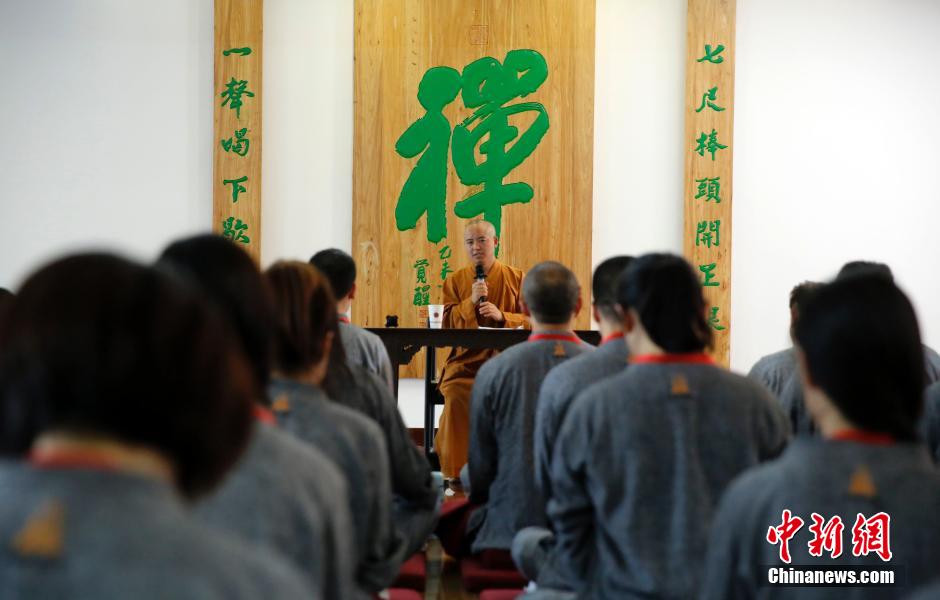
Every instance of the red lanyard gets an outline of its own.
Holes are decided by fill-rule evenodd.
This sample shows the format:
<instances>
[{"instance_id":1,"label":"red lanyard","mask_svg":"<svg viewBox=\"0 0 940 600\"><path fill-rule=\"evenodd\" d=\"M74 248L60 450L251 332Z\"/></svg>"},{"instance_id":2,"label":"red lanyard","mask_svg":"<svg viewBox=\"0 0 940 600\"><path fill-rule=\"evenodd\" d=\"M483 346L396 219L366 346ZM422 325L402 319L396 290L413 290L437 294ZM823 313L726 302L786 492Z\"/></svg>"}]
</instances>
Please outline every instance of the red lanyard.
<instances>
[{"instance_id":1,"label":"red lanyard","mask_svg":"<svg viewBox=\"0 0 940 600\"><path fill-rule=\"evenodd\" d=\"M350 319L344 315L339 315L338 318L339 322L349 324L351 323Z\"/></svg>"},{"instance_id":2,"label":"red lanyard","mask_svg":"<svg viewBox=\"0 0 940 600\"><path fill-rule=\"evenodd\" d=\"M599 344L602 346L607 343L615 340L624 338L624 332L617 332L604 337Z\"/></svg>"},{"instance_id":3,"label":"red lanyard","mask_svg":"<svg viewBox=\"0 0 940 600\"><path fill-rule=\"evenodd\" d=\"M700 364L715 365L713 359L704 353L668 353L655 355L651 354L643 355L638 355L630 358L629 362L632 364Z\"/></svg>"},{"instance_id":4,"label":"red lanyard","mask_svg":"<svg viewBox=\"0 0 940 600\"><path fill-rule=\"evenodd\" d=\"M573 333L558 334L538 333L534 333L529 336L528 341L533 342L543 340L566 341L577 344L582 344L581 340Z\"/></svg>"},{"instance_id":5,"label":"red lanyard","mask_svg":"<svg viewBox=\"0 0 940 600\"><path fill-rule=\"evenodd\" d=\"M107 471L117 471L120 467L116 460L102 452L91 450L49 450L37 451L33 450L29 455L28 460L34 467L46 469L71 469L80 468Z\"/></svg>"},{"instance_id":6,"label":"red lanyard","mask_svg":"<svg viewBox=\"0 0 940 600\"><path fill-rule=\"evenodd\" d=\"M276 418L273 412L261 405L255 404L253 408L253 415L256 421L270 425L276 424Z\"/></svg>"},{"instance_id":7,"label":"red lanyard","mask_svg":"<svg viewBox=\"0 0 940 600\"><path fill-rule=\"evenodd\" d=\"M865 444L876 445L891 445L895 443L894 437L888 434L857 429L847 429L836 432L828 438L835 441L851 441Z\"/></svg>"}]
</instances>

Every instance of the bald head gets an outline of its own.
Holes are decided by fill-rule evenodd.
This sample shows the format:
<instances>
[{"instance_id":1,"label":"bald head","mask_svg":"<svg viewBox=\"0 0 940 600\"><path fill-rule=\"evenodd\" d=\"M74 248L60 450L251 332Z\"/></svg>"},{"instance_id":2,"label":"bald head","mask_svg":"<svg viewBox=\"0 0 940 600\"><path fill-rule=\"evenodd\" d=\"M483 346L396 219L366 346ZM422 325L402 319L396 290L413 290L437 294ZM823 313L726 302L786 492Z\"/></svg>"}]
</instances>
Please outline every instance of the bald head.
<instances>
[{"instance_id":1,"label":"bald head","mask_svg":"<svg viewBox=\"0 0 940 600\"><path fill-rule=\"evenodd\" d=\"M495 261L495 253L497 242L495 227L490 223L484 220L472 220L466 225L464 236L465 248L471 261L476 265L482 266L488 272Z\"/></svg>"},{"instance_id":2,"label":"bald head","mask_svg":"<svg viewBox=\"0 0 940 600\"><path fill-rule=\"evenodd\" d=\"M580 296L580 286L573 272L562 264L552 261L547 261L538 264L527 273L524 280L522 293L525 304L534 319L542 324L563 324L569 322L578 308Z\"/></svg>"},{"instance_id":3,"label":"bald head","mask_svg":"<svg viewBox=\"0 0 940 600\"><path fill-rule=\"evenodd\" d=\"M482 219L475 219L467 223L465 230L467 232L471 231L475 234L481 234L496 238L496 233L495 226L491 223Z\"/></svg>"}]
</instances>

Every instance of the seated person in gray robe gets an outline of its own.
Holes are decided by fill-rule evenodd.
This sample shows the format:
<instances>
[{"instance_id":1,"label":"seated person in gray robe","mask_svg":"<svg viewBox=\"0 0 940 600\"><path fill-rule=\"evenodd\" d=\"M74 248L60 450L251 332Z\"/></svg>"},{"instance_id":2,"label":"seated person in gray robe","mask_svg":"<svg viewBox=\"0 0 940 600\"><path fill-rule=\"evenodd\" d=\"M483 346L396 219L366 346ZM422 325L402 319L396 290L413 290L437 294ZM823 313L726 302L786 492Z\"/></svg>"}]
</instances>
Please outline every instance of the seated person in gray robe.
<instances>
[{"instance_id":1,"label":"seated person in gray robe","mask_svg":"<svg viewBox=\"0 0 940 600\"><path fill-rule=\"evenodd\" d=\"M791 432L796 435L812 435L815 431L815 426L806 411L803 399L803 392L796 362L795 351L792 347L763 357L750 370L748 377L760 382L774 394L791 423ZM807 281L799 284L791 290L789 298L790 322L790 335L791 339L803 304L819 283Z\"/></svg>"},{"instance_id":2,"label":"seated person in gray robe","mask_svg":"<svg viewBox=\"0 0 940 600\"><path fill-rule=\"evenodd\" d=\"M623 326L632 361L626 370L588 388L576 398L559 431L551 464L552 497L547 510L556 538L558 558L551 563L567 586L585 598L692 598L701 583L709 525L720 495L739 473L779 454L787 444L789 427L775 400L762 385L715 365L704 352L712 343L712 331L706 319L707 308L698 277L683 258L666 254L649 254L636 259L624 273L618 287L618 302L624 312Z\"/></svg>"},{"instance_id":3,"label":"seated person in gray robe","mask_svg":"<svg viewBox=\"0 0 940 600\"><path fill-rule=\"evenodd\" d=\"M479 553L486 550L504 551L509 565L508 551L515 533L524 527L545 524L544 502L535 485L534 429L540 384L551 369L589 349L572 331L573 320L581 308L580 287L574 274L567 267L555 262L544 262L535 266L525 277L522 289L524 313L531 318L532 333L526 342L509 348L483 365L474 381L471 400L471 422L468 470L469 480L469 502L478 507L470 517L467 530L471 553Z\"/></svg>"},{"instance_id":4,"label":"seated person in gray robe","mask_svg":"<svg viewBox=\"0 0 940 600\"><path fill-rule=\"evenodd\" d=\"M320 251L313 255L309 262L323 273L330 282L337 305L340 323L339 331L346 358L351 365L358 365L375 374L385 383L390 391L394 393L392 368L388 352L381 340L377 335L351 323L349 316L352 303L355 298L357 269L356 264L352 257L344 251L335 248Z\"/></svg>"},{"instance_id":5,"label":"seated person in gray robe","mask_svg":"<svg viewBox=\"0 0 940 600\"><path fill-rule=\"evenodd\" d=\"M274 264L264 273L274 298L275 315L274 374L269 390L272 409L280 426L323 452L337 464L347 481L353 525L356 581L360 590L371 594L386 588L395 578L402 562L408 557L406 543L392 522L389 460L379 425L363 414L330 400L321 388L327 373L331 346L336 336L336 309L328 281L317 269L308 264L295 261L283 261Z\"/></svg>"},{"instance_id":6,"label":"seated person in gray robe","mask_svg":"<svg viewBox=\"0 0 940 600\"><path fill-rule=\"evenodd\" d=\"M808 409L817 426L819 437L795 440L780 459L744 474L726 491L713 522L702 599L900 598L940 576L940 477L918 437L917 424L923 401L923 351L915 313L908 299L889 279L862 275L823 286L806 304L795 330L796 351ZM794 581L790 568L800 566L835 571L850 568L893 572L898 587L782 587L768 583Z\"/></svg>"},{"instance_id":7,"label":"seated person in gray robe","mask_svg":"<svg viewBox=\"0 0 940 600\"><path fill-rule=\"evenodd\" d=\"M256 390L255 423L248 450L220 487L196 506L196 514L207 523L238 535L250 542L265 546L291 560L298 571L307 576L309 586L319 591L323 598L347 598L353 596L353 543L348 534L352 526L347 484L335 463L319 450L278 429L273 415L267 406L266 390L270 376L273 329L273 309L271 295L256 264L238 245L213 235L201 235L176 242L164 251L158 264L193 278L232 326L260 384Z\"/></svg>"},{"instance_id":8,"label":"seated person in gray robe","mask_svg":"<svg viewBox=\"0 0 940 600\"><path fill-rule=\"evenodd\" d=\"M536 417L535 434L536 484L545 503L551 498L550 465L557 432L574 398L591 385L626 369L628 352L623 333L621 313L616 300L618 278L634 258L627 256L616 256L603 261L595 270L592 278L593 318L598 324L602 339L597 350L582 353L552 369L545 378L540 388ZM513 559L520 571L531 579L536 579L537 571L548 557L552 556L550 542L552 538L543 534L548 532L547 528L533 527L520 531L515 537L512 548ZM542 583L551 587L563 587L563 581L549 582L546 577ZM549 567L546 574L554 571Z\"/></svg>"},{"instance_id":9,"label":"seated person in gray robe","mask_svg":"<svg viewBox=\"0 0 940 600\"><path fill-rule=\"evenodd\" d=\"M58 260L31 276L24 284L0 334L0 453L29 459L0 463L0 596L7 598L56 598L93 599L320 598L291 566L275 555L199 523L183 505L211 491L242 454L251 433L252 390L258 385L225 324L194 291L163 273L110 255L84 254Z\"/></svg>"}]
</instances>

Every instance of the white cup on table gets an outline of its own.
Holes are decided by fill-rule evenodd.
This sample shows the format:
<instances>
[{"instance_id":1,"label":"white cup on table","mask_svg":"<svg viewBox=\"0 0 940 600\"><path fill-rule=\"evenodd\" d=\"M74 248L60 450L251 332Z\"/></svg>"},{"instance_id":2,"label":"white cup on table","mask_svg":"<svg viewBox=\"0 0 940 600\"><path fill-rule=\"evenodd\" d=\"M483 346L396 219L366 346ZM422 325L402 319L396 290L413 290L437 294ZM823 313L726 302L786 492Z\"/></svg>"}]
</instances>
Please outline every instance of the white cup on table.
<instances>
[{"instance_id":1,"label":"white cup on table","mask_svg":"<svg viewBox=\"0 0 940 600\"><path fill-rule=\"evenodd\" d=\"M429 328L438 329L442 329L444 306L433 304L428 306L428 316Z\"/></svg>"}]
</instances>

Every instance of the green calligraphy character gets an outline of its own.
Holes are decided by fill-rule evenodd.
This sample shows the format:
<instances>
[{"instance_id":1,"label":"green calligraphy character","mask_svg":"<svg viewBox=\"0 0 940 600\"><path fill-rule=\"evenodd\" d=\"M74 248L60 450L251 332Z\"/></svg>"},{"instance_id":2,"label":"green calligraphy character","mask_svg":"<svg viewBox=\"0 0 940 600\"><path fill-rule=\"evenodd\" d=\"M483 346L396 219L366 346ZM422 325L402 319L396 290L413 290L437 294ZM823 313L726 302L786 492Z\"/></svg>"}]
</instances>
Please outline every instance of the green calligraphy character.
<instances>
[{"instance_id":1,"label":"green calligraphy character","mask_svg":"<svg viewBox=\"0 0 940 600\"><path fill-rule=\"evenodd\" d=\"M723 331L727 327L720 325L720 321L718 317L719 307L711 307L710 311L710 315L708 319L709 324L714 330L719 331Z\"/></svg>"},{"instance_id":2,"label":"green calligraphy character","mask_svg":"<svg viewBox=\"0 0 940 600\"><path fill-rule=\"evenodd\" d=\"M234 242L246 244L250 243L250 238L243 233L248 230L248 225L244 223L239 219L236 220L235 217L230 217L222 221L222 237L233 241Z\"/></svg>"},{"instance_id":3,"label":"green calligraphy character","mask_svg":"<svg viewBox=\"0 0 940 600\"><path fill-rule=\"evenodd\" d=\"M227 180L223 180L223 185L232 185L232 200L233 204L237 203L239 194L247 191L245 187L240 184L248 180L248 176L244 176L237 179Z\"/></svg>"},{"instance_id":4,"label":"green calligraphy character","mask_svg":"<svg viewBox=\"0 0 940 600\"><path fill-rule=\"evenodd\" d=\"M222 54L227 57L232 54L238 54L242 56L246 56L251 55L252 51L250 47L245 47L241 48L234 48L223 50Z\"/></svg>"},{"instance_id":5,"label":"green calligraphy character","mask_svg":"<svg viewBox=\"0 0 940 600\"><path fill-rule=\"evenodd\" d=\"M702 102L699 108L694 111L698 113L707 107L719 112L726 110L715 103L717 100L717 94L718 88L714 87L708 90L702 97Z\"/></svg>"},{"instance_id":6,"label":"green calligraphy character","mask_svg":"<svg viewBox=\"0 0 940 600\"><path fill-rule=\"evenodd\" d=\"M426 270L429 265L429 261L426 259L419 259L413 266L413 268L417 269L417 282L422 284L427 283Z\"/></svg>"},{"instance_id":7,"label":"green calligraphy character","mask_svg":"<svg viewBox=\"0 0 940 600\"><path fill-rule=\"evenodd\" d=\"M430 293L429 295L430 285L416 286L414 289L413 306L426 306L430 304Z\"/></svg>"},{"instance_id":8,"label":"green calligraphy character","mask_svg":"<svg viewBox=\"0 0 940 600\"><path fill-rule=\"evenodd\" d=\"M401 231L415 228L420 217L427 212L427 240L437 243L446 237L446 189L451 127L443 113L443 108L455 99L460 89L460 74L455 69L448 67L433 67L425 73L419 85L417 97L420 103L427 111L422 117L410 125L397 141L395 148L397 153L406 159L422 154L402 187L395 209L396 227Z\"/></svg>"},{"instance_id":9,"label":"green calligraphy character","mask_svg":"<svg viewBox=\"0 0 940 600\"><path fill-rule=\"evenodd\" d=\"M450 269L448 260L452 255L452 251L449 245L446 245L439 250L439 258L443 261L440 278L445 281L446 281L448 275L454 271Z\"/></svg>"},{"instance_id":10,"label":"green calligraphy character","mask_svg":"<svg viewBox=\"0 0 940 600\"><path fill-rule=\"evenodd\" d=\"M528 203L534 195L533 188L525 182L503 183L504 178L532 154L549 129L549 116L544 106L537 102L523 102L506 106L511 99L524 97L535 92L548 77L548 67L544 57L538 51L522 49L508 52L502 64L492 57L485 57L468 64L462 72L462 98L466 108L476 108L474 113L454 128L452 149L454 165L462 184L483 187L455 204L455 215L467 220L482 215L485 220L492 223L499 238L501 229L502 206L516 203ZM520 136L518 128L510 124L510 117L525 113L534 113L534 120ZM477 152L486 159L478 163L476 158Z\"/></svg>"},{"instance_id":11,"label":"green calligraphy character","mask_svg":"<svg viewBox=\"0 0 940 600\"><path fill-rule=\"evenodd\" d=\"M240 118L240 109L243 105L242 96L253 97L255 94L247 89L248 82L244 80L238 81L233 77L230 82L226 84L226 89L220 95L223 99L221 106L228 104L231 109L235 110L236 114L236 118Z\"/></svg>"},{"instance_id":12,"label":"green calligraphy character","mask_svg":"<svg viewBox=\"0 0 940 600\"><path fill-rule=\"evenodd\" d=\"M713 161L715 160L715 154L718 150L727 148L727 145L722 145L718 142L716 129L712 129L711 133L709 134L702 132L701 136L696 140L697 144L695 150L700 156L704 156L704 152L709 152Z\"/></svg>"},{"instance_id":13,"label":"green calligraphy character","mask_svg":"<svg viewBox=\"0 0 940 600\"><path fill-rule=\"evenodd\" d=\"M725 48L722 44L718 44L716 48L713 50L711 45L707 44L705 46L705 55L702 57L695 60L700 63L706 61L715 64L719 64L724 61L724 57L720 56Z\"/></svg>"},{"instance_id":14,"label":"green calligraphy character","mask_svg":"<svg viewBox=\"0 0 940 600\"><path fill-rule=\"evenodd\" d=\"M720 177L710 178L697 179L694 181L698 184L697 193L693 198L697 199L704 197L706 198L706 202L713 200L716 204L721 202L720 193Z\"/></svg>"},{"instance_id":15,"label":"green calligraphy character","mask_svg":"<svg viewBox=\"0 0 940 600\"><path fill-rule=\"evenodd\" d=\"M720 246L720 220L702 221L697 224L695 246L705 246L709 248L713 246Z\"/></svg>"},{"instance_id":16,"label":"green calligraphy character","mask_svg":"<svg viewBox=\"0 0 940 600\"><path fill-rule=\"evenodd\" d=\"M704 275L703 287L717 287L720 285L718 281L714 281L715 276L714 271L718 263L712 263L710 264L699 265L699 269Z\"/></svg>"},{"instance_id":17,"label":"green calligraphy character","mask_svg":"<svg viewBox=\"0 0 940 600\"><path fill-rule=\"evenodd\" d=\"M243 127L242 129L234 131L234 136L227 139L220 140L220 144L225 152L233 152L240 156L245 156L249 150L250 140L248 140L246 136L248 129Z\"/></svg>"}]
</instances>

